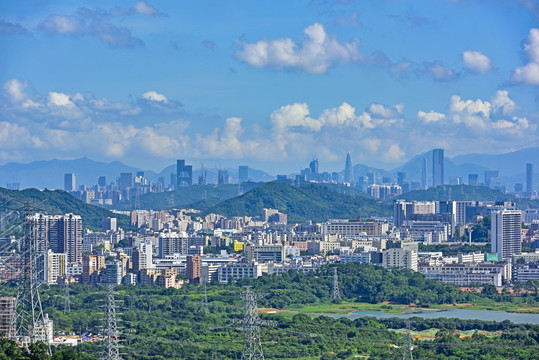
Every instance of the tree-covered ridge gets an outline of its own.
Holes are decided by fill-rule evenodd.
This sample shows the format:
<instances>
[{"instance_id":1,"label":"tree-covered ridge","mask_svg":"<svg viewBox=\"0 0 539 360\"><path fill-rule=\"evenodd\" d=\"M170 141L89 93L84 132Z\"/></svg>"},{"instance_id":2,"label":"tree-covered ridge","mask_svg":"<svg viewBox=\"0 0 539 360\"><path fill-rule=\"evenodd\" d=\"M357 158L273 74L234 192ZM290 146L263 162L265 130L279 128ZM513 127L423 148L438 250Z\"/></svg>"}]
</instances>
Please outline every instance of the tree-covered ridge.
<instances>
[{"instance_id":1,"label":"tree-covered ridge","mask_svg":"<svg viewBox=\"0 0 539 360\"><path fill-rule=\"evenodd\" d=\"M94 229L100 229L103 217L114 217L118 219L118 225L124 228L129 228L129 218L124 215L115 214L108 210L100 207L88 204L77 199L65 191L59 190L40 190L36 189L10 190L0 187L0 213L8 211L22 209L25 203L29 202L34 206L47 214L54 215L62 215L67 213L71 213L82 216L83 222L83 226Z\"/></svg>"},{"instance_id":2,"label":"tree-covered ridge","mask_svg":"<svg viewBox=\"0 0 539 360\"><path fill-rule=\"evenodd\" d=\"M173 191L168 191L157 193L148 193L140 196L140 209L163 210L177 208L177 209L189 207L193 204L201 201L208 200L214 204L217 202L236 197L240 191L245 192L265 184L261 182L245 182L240 185L236 184L210 185L194 185L180 188ZM130 210L134 208L134 198L129 201L125 201L114 207L123 210Z\"/></svg>"},{"instance_id":3,"label":"tree-covered ridge","mask_svg":"<svg viewBox=\"0 0 539 360\"><path fill-rule=\"evenodd\" d=\"M534 208L539 207L539 200L520 199L493 189L483 186L457 185L442 185L437 187L424 190L416 190L408 192L396 197L396 199L402 199L412 201L487 201L511 201L516 202L519 207L524 208Z\"/></svg>"},{"instance_id":4,"label":"tree-covered ridge","mask_svg":"<svg viewBox=\"0 0 539 360\"><path fill-rule=\"evenodd\" d=\"M301 222L309 220L318 221L325 221L331 218L346 218L353 219L357 217L380 216L388 216L392 213L391 208L388 204L369 198L345 195L329 189L323 185L309 184L297 187L282 183L272 182L256 188L240 196L222 202L214 206L207 207L201 206L200 209L208 213L216 213L228 216L253 216L262 214L263 208L273 208L287 214L289 222Z\"/></svg>"}]
</instances>

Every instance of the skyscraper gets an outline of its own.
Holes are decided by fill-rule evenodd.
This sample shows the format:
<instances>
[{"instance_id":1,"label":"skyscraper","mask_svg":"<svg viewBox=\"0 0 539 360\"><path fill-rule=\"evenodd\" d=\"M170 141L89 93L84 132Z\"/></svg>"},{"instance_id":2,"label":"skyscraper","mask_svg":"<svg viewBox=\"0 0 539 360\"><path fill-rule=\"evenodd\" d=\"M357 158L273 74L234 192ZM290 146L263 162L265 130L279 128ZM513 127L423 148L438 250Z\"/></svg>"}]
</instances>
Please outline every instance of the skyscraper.
<instances>
[{"instance_id":1,"label":"skyscraper","mask_svg":"<svg viewBox=\"0 0 539 360\"><path fill-rule=\"evenodd\" d=\"M526 192L528 196L531 196L533 192L533 164L529 163L527 163L526 166Z\"/></svg>"},{"instance_id":2,"label":"skyscraper","mask_svg":"<svg viewBox=\"0 0 539 360\"><path fill-rule=\"evenodd\" d=\"M75 180L75 176L73 173L69 173L64 175L64 190L67 191L75 191L76 185Z\"/></svg>"},{"instance_id":3,"label":"skyscraper","mask_svg":"<svg viewBox=\"0 0 539 360\"><path fill-rule=\"evenodd\" d=\"M319 171L319 163L315 156L309 165L310 173L309 180L311 180L318 181Z\"/></svg>"},{"instance_id":4,"label":"skyscraper","mask_svg":"<svg viewBox=\"0 0 539 360\"><path fill-rule=\"evenodd\" d=\"M188 186L192 185L192 165L187 165L185 164L185 160L181 159L177 161L177 188Z\"/></svg>"},{"instance_id":5,"label":"skyscraper","mask_svg":"<svg viewBox=\"0 0 539 360\"><path fill-rule=\"evenodd\" d=\"M106 182L106 176L99 176L98 181L98 185L101 187L105 187L107 185Z\"/></svg>"},{"instance_id":6,"label":"skyscraper","mask_svg":"<svg viewBox=\"0 0 539 360\"><path fill-rule=\"evenodd\" d=\"M239 166L238 173L238 182L240 183L245 182L249 180L249 167L247 166Z\"/></svg>"},{"instance_id":7,"label":"skyscraper","mask_svg":"<svg viewBox=\"0 0 539 360\"><path fill-rule=\"evenodd\" d=\"M444 184L444 149L435 149L431 152L433 152L433 162L432 166L433 172L433 188Z\"/></svg>"},{"instance_id":8,"label":"skyscraper","mask_svg":"<svg viewBox=\"0 0 539 360\"><path fill-rule=\"evenodd\" d=\"M493 211L491 214L491 251L498 254L498 260L501 261L506 259L513 255L517 255L521 253L521 217L522 215L520 210L507 210L503 210Z\"/></svg>"},{"instance_id":9,"label":"skyscraper","mask_svg":"<svg viewBox=\"0 0 539 360\"><path fill-rule=\"evenodd\" d=\"M426 189L428 187L427 166L427 160L425 157L422 162L422 172L421 183L421 187L422 189Z\"/></svg>"},{"instance_id":10,"label":"skyscraper","mask_svg":"<svg viewBox=\"0 0 539 360\"><path fill-rule=\"evenodd\" d=\"M406 177L406 173L404 172L398 172L397 175L397 184L402 187L404 186L405 181Z\"/></svg>"},{"instance_id":11,"label":"skyscraper","mask_svg":"<svg viewBox=\"0 0 539 360\"><path fill-rule=\"evenodd\" d=\"M478 182L478 174L468 174L468 185L475 186L477 186Z\"/></svg>"},{"instance_id":12,"label":"skyscraper","mask_svg":"<svg viewBox=\"0 0 539 360\"><path fill-rule=\"evenodd\" d=\"M121 189L119 190L123 190L134 187L133 186L133 173L129 172L130 173L120 173L120 177L118 181L118 187Z\"/></svg>"},{"instance_id":13,"label":"skyscraper","mask_svg":"<svg viewBox=\"0 0 539 360\"><path fill-rule=\"evenodd\" d=\"M347 153L345 164L345 170L344 177L344 181L351 184L354 183L354 178L353 167L351 159L350 153Z\"/></svg>"}]
</instances>

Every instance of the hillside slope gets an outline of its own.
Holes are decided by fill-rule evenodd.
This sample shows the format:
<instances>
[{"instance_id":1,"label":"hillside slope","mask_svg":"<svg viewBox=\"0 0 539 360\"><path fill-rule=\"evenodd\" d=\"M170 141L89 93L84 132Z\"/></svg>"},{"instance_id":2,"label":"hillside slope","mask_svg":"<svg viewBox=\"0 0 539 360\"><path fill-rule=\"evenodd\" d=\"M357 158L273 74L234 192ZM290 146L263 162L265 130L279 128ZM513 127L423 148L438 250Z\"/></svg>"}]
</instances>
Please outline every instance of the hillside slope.
<instances>
[{"instance_id":1,"label":"hillside slope","mask_svg":"<svg viewBox=\"0 0 539 360\"><path fill-rule=\"evenodd\" d=\"M77 199L65 191L57 190L47 190L41 191L37 189L27 189L19 191L13 190L9 190L0 187L0 214L12 210L19 210L23 208L25 202L29 202L37 208L50 215L60 215L68 213L72 213L81 216L83 220L83 226L93 229L101 229L102 218L107 217L114 217L118 219L118 225L124 228L129 228L129 220L128 216L115 214L108 210L103 208L87 204Z\"/></svg>"},{"instance_id":2,"label":"hillside slope","mask_svg":"<svg viewBox=\"0 0 539 360\"><path fill-rule=\"evenodd\" d=\"M392 213L390 205L379 201L362 197L354 197L338 193L320 185L305 185L298 188L284 183L268 183L263 186L254 189L241 196L226 200L216 205L208 207L200 206L204 212L222 214L226 216L254 216L261 215L264 208L274 208L288 215L288 222L301 222L309 220L318 221L324 221L331 218L350 218L376 216L388 216Z\"/></svg>"}]
</instances>

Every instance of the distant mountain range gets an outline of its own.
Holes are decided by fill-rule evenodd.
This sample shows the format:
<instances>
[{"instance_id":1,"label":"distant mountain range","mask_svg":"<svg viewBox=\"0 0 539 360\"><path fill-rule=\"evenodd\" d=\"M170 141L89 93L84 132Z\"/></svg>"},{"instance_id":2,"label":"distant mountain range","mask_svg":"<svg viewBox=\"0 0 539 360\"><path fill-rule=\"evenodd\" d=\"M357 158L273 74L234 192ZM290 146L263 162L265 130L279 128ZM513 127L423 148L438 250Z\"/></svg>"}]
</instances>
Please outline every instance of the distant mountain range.
<instances>
[{"instance_id":1,"label":"distant mountain range","mask_svg":"<svg viewBox=\"0 0 539 360\"><path fill-rule=\"evenodd\" d=\"M115 181L121 172L135 172L144 171L146 177L154 181L163 176L166 185L170 184L170 175L176 172L176 165L172 164L158 173L126 165L118 161L108 163L90 160L86 158L71 160L60 160L38 161L26 164L16 163L10 163L0 166L0 186L6 186L10 183L20 183L20 188L63 189L64 173L74 173L76 177L76 184L95 185L99 176L106 176L108 182ZM448 184L450 177L460 177L467 184L468 174L478 174L480 183L484 181L484 172L488 170L498 170L500 175L499 182L511 189L517 183L525 184L525 163L534 163L534 184L539 184L539 146L503 154L490 155L478 154L459 155L452 158L445 158L445 180ZM397 172L405 172L407 181L420 181L423 159L427 159L427 179L432 182L432 150L415 156L404 164L390 171L360 164L354 164L354 177L365 176L371 172L375 173L379 182L383 176L396 179ZM254 182L266 182L274 180L275 176L260 170L249 168L249 179ZM206 183L211 184L217 183L218 169L214 168L206 168ZM238 179L238 169L226 168L232 183L236 183ZM193 168L193 183L197 183L202 168Z\"/></svg>"}]
</instances>

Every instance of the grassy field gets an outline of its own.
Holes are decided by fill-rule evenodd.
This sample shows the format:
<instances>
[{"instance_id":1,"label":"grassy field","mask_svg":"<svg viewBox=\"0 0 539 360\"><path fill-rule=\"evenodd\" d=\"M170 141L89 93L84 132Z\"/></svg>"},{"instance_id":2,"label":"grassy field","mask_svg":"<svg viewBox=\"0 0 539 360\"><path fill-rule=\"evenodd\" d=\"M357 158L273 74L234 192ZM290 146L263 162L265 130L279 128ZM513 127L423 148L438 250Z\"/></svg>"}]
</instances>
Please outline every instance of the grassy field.
<instances>
[{"instance_id":1,"label":"grassy field","mask_svg":"<svg viewBox=\"0 0 539 360\"><path fill-rule=\"evenodd\" d=\"M292 308L288 310L309 314L318 313L349 314L354 311L382 311L388 314L398 314L411 313L423 310L434 311L438 310L451 309L489 310L503 311L521 313L539 314L539 308L535 307L526 307L521 304L502 303L480 304L455 304L437 305L430 308L421 308L414 305L395 304L379 303L381 304L359 303L343 302L339 304L315 304L299 308Z\"/></svg>"}]
</instances>

